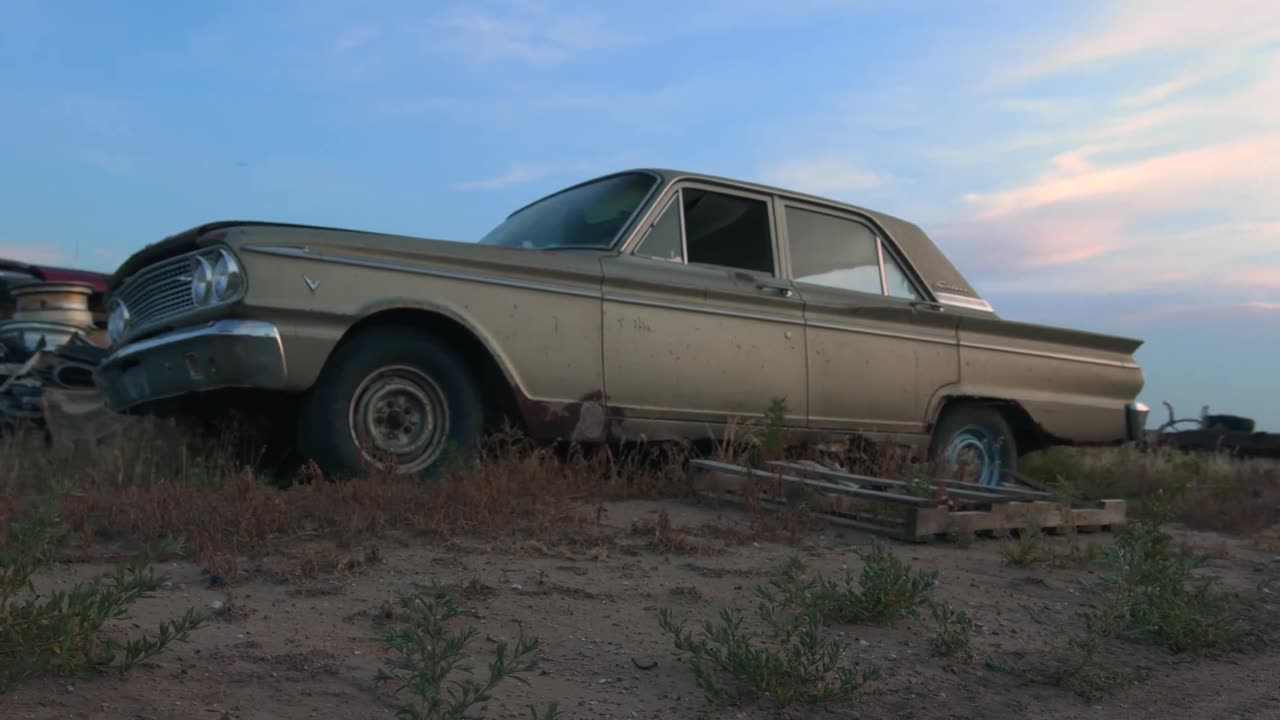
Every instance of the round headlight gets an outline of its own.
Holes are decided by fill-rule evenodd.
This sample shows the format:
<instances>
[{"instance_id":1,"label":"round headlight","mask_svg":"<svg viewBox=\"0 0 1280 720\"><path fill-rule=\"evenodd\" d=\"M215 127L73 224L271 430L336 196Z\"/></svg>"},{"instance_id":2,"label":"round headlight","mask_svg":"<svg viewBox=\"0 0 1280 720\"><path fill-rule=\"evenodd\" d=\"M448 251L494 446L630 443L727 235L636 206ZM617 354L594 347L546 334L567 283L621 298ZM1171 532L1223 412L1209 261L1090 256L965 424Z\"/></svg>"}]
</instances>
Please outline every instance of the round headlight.
<instances>
[{"instance_id":1,"label":"round headlight","mask_svg":"<svg viewBox=\"0 0 1280 720\"><path fill-rule=\"evenodd\" d=\"M234 256L227 249L220 249L212 273L214 298L218 301L225 301L238 293L243 286L243 273Z\"/></svg>"},{"instance_id":2,"label":"round headlight","mask_svg":"<svg viewBox=\"0 0 1280 720\"><path fill-rule=\"evenodd\" d=\"M108 337L111 344L117 344L127 332L131 317L125 304L121 300L117 299L112 302L111 308L108 318Z\"/></svg>"},{"instance_id":3,"label":"round headlight","mask_svg":"<svg viewBox=\"0 0 1280 720\"><path fill-rule=\"evenodd\" d=\"M191 274L192 278L192 286L191 291L193 303L197 306L203 306L210 302L213 296L212 289L212 268L209 262L202 256L195 256L192 260Z\"/></svg>"}]
</instances>

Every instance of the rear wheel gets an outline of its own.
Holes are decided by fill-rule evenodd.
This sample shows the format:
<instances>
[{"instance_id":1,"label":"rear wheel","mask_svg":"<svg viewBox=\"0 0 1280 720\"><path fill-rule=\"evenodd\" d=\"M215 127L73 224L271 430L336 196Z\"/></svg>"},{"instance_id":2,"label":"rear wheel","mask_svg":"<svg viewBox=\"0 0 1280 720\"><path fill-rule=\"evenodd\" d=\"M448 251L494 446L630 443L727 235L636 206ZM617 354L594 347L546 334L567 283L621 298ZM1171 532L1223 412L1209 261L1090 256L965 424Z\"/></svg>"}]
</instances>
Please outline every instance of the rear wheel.
<instances>
[{"instance_id":1,"label":"rear wheel","mask_svg":"<svg viewBox=\"0 0 1280 720\"><path fill-rule=\"evenodd\" d=\"M327 473L354 474L369 466L403 475L422 475L437 467L450 446L463 451L473 448L480 438L484 420L482 396L463 359L442 341L411 327L385 326L366 330L344 342L333 355L319 379L303 401L298 420L298 446L304 456L314 460Z\"/></svg>"},{"instance_id":2,"label":"rear wheel","mask_svg":"<svg viewBox=\"0 0 1280 720\"><path fill-rule=\"evenodd\" d=\"M1013 430L998 409L984 405L967 403L947 408L935 427L931 443L931 460L942 469L957 472L955 479L986 485L998 485L1003 483L1005 471L1016 471L1017 449Z\"/></svg>"}]
</instances>

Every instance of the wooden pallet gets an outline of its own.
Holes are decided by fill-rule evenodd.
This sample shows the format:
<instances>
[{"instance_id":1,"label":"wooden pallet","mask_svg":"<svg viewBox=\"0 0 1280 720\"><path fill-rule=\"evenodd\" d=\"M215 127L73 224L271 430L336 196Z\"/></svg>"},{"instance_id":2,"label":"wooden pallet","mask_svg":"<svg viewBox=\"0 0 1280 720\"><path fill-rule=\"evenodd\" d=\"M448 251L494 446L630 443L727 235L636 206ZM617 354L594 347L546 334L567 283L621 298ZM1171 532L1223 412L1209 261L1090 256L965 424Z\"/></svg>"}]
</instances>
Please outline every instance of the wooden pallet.
<instances>
[{"instance_id":1,"label":"wooden pallet","mask_svg":"<svg viewBox=\"0 0 1280 720\"><path fill-rule=\"evenodd\" d=\"M908 481L857 475L797 463L771 462L767 471L707 460L694 460L689 463L690 482L697 493L709 498L781 508L803 498L812 510L834 523L919 543L954 534L1004 534L1034 526L1047 531L1074 528L1078 530L1109 530L1126 522L1126 503L1122 499L1062 504L1046 492L1007 486L988 486L949 480L932 481L933 495L929 498L906 493Z\"/></svg>"}]
</instances>

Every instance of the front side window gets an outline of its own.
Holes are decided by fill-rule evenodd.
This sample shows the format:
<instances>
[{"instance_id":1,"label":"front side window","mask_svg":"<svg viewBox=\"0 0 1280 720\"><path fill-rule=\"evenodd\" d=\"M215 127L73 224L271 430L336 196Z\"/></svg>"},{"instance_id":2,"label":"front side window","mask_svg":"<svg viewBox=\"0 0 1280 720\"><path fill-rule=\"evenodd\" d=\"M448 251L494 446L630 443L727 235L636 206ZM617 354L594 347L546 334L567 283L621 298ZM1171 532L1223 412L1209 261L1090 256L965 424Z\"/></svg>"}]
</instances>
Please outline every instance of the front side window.
<instances>
[{"instance_id":1,"label":"front side window","mask_svg":"<svg viewBox=\"0 0 1280 720\"><path fill-rule=\"evenodd\" d=\"M683 233L681 223L681 210L679 194L669 203L659 219L653 224L635 251L636 255L671 261L684 261Z\"/></svg>"},{"instance_id":2,"label":"front side window","mask_svg":"<svg viewBox=\"0 0 1280 720\"><path fill-rule=\"evenodd\" d=\"M787 230L794 281L873 294L883 294L877 238L870 228L856 221L789 206L786 211Z\"/></svg>"},{"instance_id":3,"label":"front side window","mask_svg":"<svg viewBox=\"0 0 1280 720\"><path fill-rule=\"evenodd\" d=\"M547 249L567 247L582 247L604 249L611 247L620 232L659 180L648 173L627 173L590 182L542 199L514 213L482 238L480 244L533 249Z\"/></svg>"},{"instance_id":4,"label":"front side window","mask_svg":"<svg viewBox=\"0 0 1280 720\"><path fill-rule=\"evenodd\" d=\"M775 266L768 204L762 200L694 188L683 188L643 238L635 251L635 255L743 270L773 275Z\"/></svg>"}]
</instances>

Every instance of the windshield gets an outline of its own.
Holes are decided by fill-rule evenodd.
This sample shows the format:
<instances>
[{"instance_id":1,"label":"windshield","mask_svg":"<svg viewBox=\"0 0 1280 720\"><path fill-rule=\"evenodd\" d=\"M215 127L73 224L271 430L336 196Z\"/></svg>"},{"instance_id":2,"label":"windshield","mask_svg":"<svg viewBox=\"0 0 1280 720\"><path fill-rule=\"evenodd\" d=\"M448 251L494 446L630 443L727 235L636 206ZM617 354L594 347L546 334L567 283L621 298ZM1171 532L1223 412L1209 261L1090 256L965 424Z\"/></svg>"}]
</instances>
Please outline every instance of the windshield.
<instances>
[{"instance_id":1,"label":"windshield","mask_svg":"<svg viewBox=\"0 0 1280 720\"><path fill-rule=\"evenodd\" d=\"M563 247L589 247L603 249L610 247L620 231L658 180L648 173L628 173L593 181L543 199L513 214L481 239L480 244L536 249Z\"/></svg>"}]
</instances>

